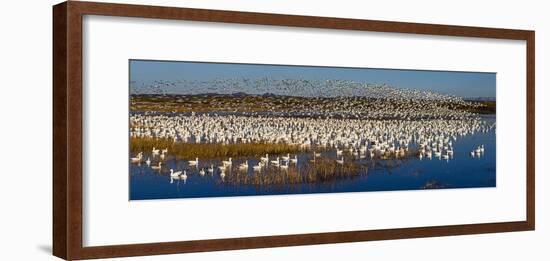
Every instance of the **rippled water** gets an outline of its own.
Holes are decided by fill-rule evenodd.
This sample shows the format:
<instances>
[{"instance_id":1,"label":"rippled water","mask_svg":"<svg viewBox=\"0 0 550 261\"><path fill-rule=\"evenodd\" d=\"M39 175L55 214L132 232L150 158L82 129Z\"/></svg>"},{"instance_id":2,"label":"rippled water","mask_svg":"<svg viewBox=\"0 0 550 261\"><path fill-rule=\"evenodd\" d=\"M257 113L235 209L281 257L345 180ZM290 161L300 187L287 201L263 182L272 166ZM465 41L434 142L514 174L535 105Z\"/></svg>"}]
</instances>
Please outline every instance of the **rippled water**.
<instances>
[{"instance_id":1,"label":"rippled water","mask_svg":"<svg viewBox=\"0 0 550 261\"><path fill-rule=\"evenodd\" d=\"M220 165L220 161L201 161L199 168L188 165L187 160L180 160L168 159L160 172L152 169L145 164L130 164L130 200L182 198L241 196L318 193L406 190L458 188L491 187L496 186L496 145L495 128L489 132L463 136L453 143L454 155L452 159L446 160L434 157L430 160L425 157L421 160L415 157L403 160L391 160L391 167L388 161L376 160L378 161L362 160L355 161L360 166L360 175L353 177L309 184L282 184L255 186L251 185L233 184L223 181L217 168L213 174L207 173L203 176L199 174L199 169L208 168L211 164ZM186 169L188 176L187 180L171 180L169 173L170 168L179 170ZM482 143L485 147L485 152L481 156L471 157L469 152ZM298 155L299 168L303 164L308 164L312 154L303 153ZM337 153L333 150L322 153L322 157L335 158ZM249 166L256 165L259 159L249 159ZM233 166L237 166L246 159L234 160ZM487 116L485 120L494 122L495 116ZM226 171L226 177L237 174L232 171ZM252 166L247 173L239 175L252 175ZM269 172L279 171L272 167ZM264 172L263 175L277 174Z\"/></svg>"}]
</instances>

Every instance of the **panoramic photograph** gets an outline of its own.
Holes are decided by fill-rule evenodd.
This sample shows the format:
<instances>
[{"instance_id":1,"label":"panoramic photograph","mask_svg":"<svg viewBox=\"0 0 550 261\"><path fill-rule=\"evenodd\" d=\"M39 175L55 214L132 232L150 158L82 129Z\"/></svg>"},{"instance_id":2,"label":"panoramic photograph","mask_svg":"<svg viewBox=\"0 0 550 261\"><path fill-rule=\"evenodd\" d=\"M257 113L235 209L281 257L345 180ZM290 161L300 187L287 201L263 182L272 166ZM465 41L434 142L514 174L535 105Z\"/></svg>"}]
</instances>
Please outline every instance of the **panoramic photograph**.
<instances>
[{"instance_id":1,"label":"panoramic photograph","mask_svg":"<svg viewBox=\"0 0 550 261\"><path fill-rule=\"evenodd\" d=\"M325 193L479 188L496 186L496 74L489 72L461 72L337 67L141 60L129 60L129 200L136 200Z\"/></svg>"}]
</instances>

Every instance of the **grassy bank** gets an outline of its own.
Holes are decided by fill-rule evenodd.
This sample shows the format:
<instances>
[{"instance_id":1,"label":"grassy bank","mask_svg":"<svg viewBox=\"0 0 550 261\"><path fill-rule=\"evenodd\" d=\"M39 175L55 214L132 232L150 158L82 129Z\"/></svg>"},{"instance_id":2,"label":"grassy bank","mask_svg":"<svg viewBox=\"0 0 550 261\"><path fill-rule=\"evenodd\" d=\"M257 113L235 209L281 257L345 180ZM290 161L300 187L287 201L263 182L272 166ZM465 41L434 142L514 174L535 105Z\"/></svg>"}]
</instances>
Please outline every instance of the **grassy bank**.
<instances>
[{"instance_id":1,"label":"grassy bank","mask_svg":"<svg viewBox=\"0 0 550 261\"><path fill-rule=\"evenodd\" d=\"M266 153L271 154L298 153L304 150L298 145L263 143L254 143L222 144L192 144L179 142L175 143L171 140L165 139L141 138L130 138L130 149L133 155L141 151L147 154L151 152L154 146L157 149L168 149L168 154L177 157L175 158L192 159L198 157L202 159L218 159L230 157L236 158L241 157L264 156Z\"/></svg>"}]
</instances>

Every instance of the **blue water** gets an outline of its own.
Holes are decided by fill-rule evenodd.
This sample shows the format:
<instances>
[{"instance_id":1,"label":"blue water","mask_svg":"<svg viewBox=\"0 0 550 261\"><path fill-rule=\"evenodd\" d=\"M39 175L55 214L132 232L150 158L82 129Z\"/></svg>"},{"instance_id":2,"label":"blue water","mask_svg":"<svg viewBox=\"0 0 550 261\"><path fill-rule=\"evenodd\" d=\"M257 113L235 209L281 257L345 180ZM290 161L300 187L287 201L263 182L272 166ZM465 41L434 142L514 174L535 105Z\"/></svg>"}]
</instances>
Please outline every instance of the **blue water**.
<instances>
[{"instance_id":1,"label":"blue water","mask_svg":"<svg viewBox=\"0 0 550 261\"><path fill-rule=\"evenodd\" d=\"M376 160L358 160L357 164L361 166L359 176L311 184L289 184L256 186L252 185L232 184L223 181L217 169L212 175L207 172L204 176L199 175L200 168L208 168L210 164L219 165L219 161L200 162L199 168L187 165L187 160L180 160L168 159L160 172L152 169L145 164L130 164L130 200L184 198L240 196L318 193L353 192L407 190L459 188L496 187L496 144L495 129L489 132L459 137L457 141L453 143L454 155L452 159L447 160L434 157L430 160L425 157L421 160L415 157L404 160L393 160L391 166L385 166L388 161ZM169 173L170 168L179 170L186 169L188 177L186 181L180 180L171 180ZM471 157L470 152L482 143L485 147L485 151L480 157ZM299 164L310 164L308 160L309 154L299 154ZM323 152L323 157L336 158L336 153L332 151ZM233 166L237 166L246 159L233 160ZM257 163L259 159L249 159L250 166ZM234 170L225 172L227 176L236 174ZM485 120L494 121L494 115ZM252 174L252 167L249 168L248 175Z\"/></svg>"}]
</instances>

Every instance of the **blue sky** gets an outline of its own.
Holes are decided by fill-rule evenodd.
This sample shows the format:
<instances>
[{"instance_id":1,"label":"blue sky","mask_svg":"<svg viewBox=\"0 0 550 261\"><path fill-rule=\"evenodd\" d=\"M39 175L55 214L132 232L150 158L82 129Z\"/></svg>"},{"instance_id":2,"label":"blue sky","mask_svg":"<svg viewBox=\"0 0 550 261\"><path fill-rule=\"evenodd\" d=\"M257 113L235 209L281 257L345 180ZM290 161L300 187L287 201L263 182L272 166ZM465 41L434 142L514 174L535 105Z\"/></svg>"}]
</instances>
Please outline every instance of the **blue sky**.
<instances>
[{"instance_id":1,"label":"blue sky","mask_svg":"<svg viewBox=\"0 0 550 261\"><path fill-rule=\"evenodd\" d=\"M314 80L346 80L374 84L387 84L398 88L426 90L463 97L496 97L496 73L470 72L430 71L410 70L384 69L328 67L297 66L277 65L243 64L211 63L167 61L130 60L130 81L134 82L134 86L151 85L155 81L176 81L180 80L195 81L212 81L217 79L242 78L253 80L268 77L275 80L293 79ZM181 85L175 85L165 92L186 93L185 86ZM251 92L244 87L242 92Z\"/></svg>"}]
</instances>

